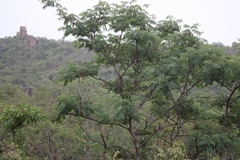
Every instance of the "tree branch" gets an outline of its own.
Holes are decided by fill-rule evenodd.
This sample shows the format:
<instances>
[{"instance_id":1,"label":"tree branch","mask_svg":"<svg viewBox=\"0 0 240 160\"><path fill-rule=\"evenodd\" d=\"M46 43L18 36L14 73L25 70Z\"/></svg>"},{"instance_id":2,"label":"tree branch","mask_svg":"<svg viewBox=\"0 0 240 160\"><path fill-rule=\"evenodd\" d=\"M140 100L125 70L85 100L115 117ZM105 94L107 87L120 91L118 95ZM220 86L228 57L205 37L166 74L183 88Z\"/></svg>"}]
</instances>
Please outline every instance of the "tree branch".
<instances>
[{"instance_id":1,"label":"tree branch","mask_svg":"<svg viewBox=\"0 0 240 160\"><path fill-rule=\"evenodd\" d=\"M144 131L150 126L161 118L171 110L176 106L174 106L168 109L161 115L157 118L148 124L146 125L145 126L143 129L138 132L138 134L139 134Z\"/></svg>"},{"instance_id":2,"label":"tree branch","mask_svg":"<svg viewBox=\"0 0 240 160\"><path fill-rule=\"evenodd\" d=\"M139 148L145 145L156 133L162 129L175 125L176 124L170 124L170 125L162 127L159 126L157 129L155 127L154 130L151 134L143 143L138 146L138 148Z\"/></svg>"},{"instance_id":3,"label":"tree branch","mask_svg":"<svg viewBox=\"0 0 240 160\"><path fill-rule=\"evenodd\" d=\"M158 87L155 86L154 88L150 90L150 92L146 94L146 95L142 100L138 106L137 109L140 109L143 105L145 103L149 100L149 98L153 93L156 89Z\"/></svg>"},{"instance_id":4,"label":"tree branch","mask_svg":"<svg viewBox=\"0 0 240 160\"><path fill-rule=\"evenodd\" d=\"M95 119L94 118L82 115L71 113L67 113L67 115L70 115L80 117L85 118L92 121L102 124L109 125L113 125L121 127L127 130L129 130L129 128L118 123L108 122L103 122L99 120Z\"/></svg>"}]
</instances>

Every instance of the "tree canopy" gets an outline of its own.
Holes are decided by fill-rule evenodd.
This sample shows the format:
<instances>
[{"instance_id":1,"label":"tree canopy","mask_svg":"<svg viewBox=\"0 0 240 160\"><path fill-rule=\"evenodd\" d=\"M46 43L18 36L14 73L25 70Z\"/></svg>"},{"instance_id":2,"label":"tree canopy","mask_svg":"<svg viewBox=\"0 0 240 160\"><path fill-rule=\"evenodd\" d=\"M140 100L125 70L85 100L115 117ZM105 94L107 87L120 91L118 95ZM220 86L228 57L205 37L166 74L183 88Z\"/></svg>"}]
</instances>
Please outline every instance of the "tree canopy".
<instances>
[{"instance_id":1,"label":"tree canopy","mask_svg":"<svg viewBox=\"0 0 240 160\"><path fill-rule=\"evenodd\" d=\"M123 2L119 4L110 4L102 0L91 9L77 15L67 13L67 10L55 1L43 0L44 8L51 6L56 8L59 16L65 25L60 29L65 31L64 36L73 35L76 39L75 46L79 48L85 47L96 53L95 60L76 67L77 69L59 72L65 85L75 79L79 79L79 85L82 79L90 77L102 83L101 87L117 98L113 100L109 99L105 104L88 101L80 91L75 98L68 97L60 100L56 114L57 119L70 115L84 118L109 127L116 126L118 130L122 130L128 137L125 142L117 141L113 143L101 133L96 141L107 150L117 147L121 152L121 158L148 159L152 159L164 145L173 146L181 141L186 151L185 158L194 159L210 155L227 156L234 155L235 151L234 141L238 141L239 128L238 113L239 67L238 57L228 54L208 43L202 38L197 24L191 25L181 25L181 21L169 16L166 20L156 21L145 10L146 5L142 7L136 4L135 1ZM113 69L114 77L107 80L100 76L97 71L100 66L107 66ZM207 90L212 86L218 86L221 90L215 94L209 94ZM216 128L209 129L212 123L218 123ZM113 111L109 112L109 108L113 108ZM164 144L159 144L162 139Z\"/></svg>"}]
</instances>

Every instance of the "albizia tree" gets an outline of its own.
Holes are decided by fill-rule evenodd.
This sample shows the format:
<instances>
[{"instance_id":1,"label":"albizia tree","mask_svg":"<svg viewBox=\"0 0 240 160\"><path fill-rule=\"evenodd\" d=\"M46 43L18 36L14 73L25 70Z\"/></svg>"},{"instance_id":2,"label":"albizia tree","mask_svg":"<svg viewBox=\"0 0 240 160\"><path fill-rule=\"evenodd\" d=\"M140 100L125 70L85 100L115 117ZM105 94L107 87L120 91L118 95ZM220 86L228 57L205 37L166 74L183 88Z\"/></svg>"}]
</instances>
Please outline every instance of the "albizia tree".
<instances>
[{"instance_id":1,"label":"albizia tree","mask_svg":"<svg viewBox=\"0 0 240 160\"><path fill-rule=\"evenodd\" d=\"M50 6L56 8L58 14L64 25L61 29L65 32L64 36L73 36L77 39L74 43L77 48L87 48L96 54L94 61L80 64L72 64L60 70L60 79L65 85L77 79L80 86L81 80L90 77L103 84L98 86L109 94L114 95L114 99L107 99L107 103L101 104L101 99L92 101L85 97L80 89L76 95L71 95L60 99L54 118L60 120L68 115L82 118L97 123L105 129L113 127L123 137L118 139L113 136L105 135L103 131L98 131L98 136L92 136L90 132L82 127L84 131L91 140L101 146L103 150L111 152L116 157L126 159L166 159L174 158L181 159L188 158L192 159L208 157L210 155L222 157L230 155L234 156L237 151L233 142L237 140L239 118L237 118L239 109L237 109L239 84L239 63L235 57L215 48L202 39L196 25L180 25L180 21L169 17L165 20L156 22L144 9L147 5L141 7L133 1L116 4L111 4L101 1L92 8L77 15L67 13L67 10L54 0L41 0L45 8ZM212 94L206 90L213 84L225 94L219 97L224 97L215 104L214 98L219 94ZM110 67L113 75L111 79L99 76L100 66ZM165 148L176 148L182 153L176 153ZM220 140L224 137L225 141ZM209 127L214 124L213 128Z\"/></svg>"}]
</instances>

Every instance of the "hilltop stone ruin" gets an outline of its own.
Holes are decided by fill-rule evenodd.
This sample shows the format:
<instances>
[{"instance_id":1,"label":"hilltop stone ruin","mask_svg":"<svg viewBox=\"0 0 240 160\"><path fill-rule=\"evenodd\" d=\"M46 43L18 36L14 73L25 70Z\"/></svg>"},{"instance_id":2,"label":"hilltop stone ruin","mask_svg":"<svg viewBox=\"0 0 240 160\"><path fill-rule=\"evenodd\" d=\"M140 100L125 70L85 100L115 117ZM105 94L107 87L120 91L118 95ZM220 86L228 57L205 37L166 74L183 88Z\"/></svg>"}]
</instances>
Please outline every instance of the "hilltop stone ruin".
<instances>
[{"instance_id":1,"label":"hilltop stone ruin","mask_svg":"<svg viewBox=\"0 0 240 160\"><path fill-rule=\"evenodd\" d=\"M37 39L35 37L31 36L30 37L27 33L27 30L25 26L20 26L20 32L17 32L16 36L19 36L24 37L23 43L27 45L28 46L33 46L37 44Z\"/></svg>"}]
</instances>

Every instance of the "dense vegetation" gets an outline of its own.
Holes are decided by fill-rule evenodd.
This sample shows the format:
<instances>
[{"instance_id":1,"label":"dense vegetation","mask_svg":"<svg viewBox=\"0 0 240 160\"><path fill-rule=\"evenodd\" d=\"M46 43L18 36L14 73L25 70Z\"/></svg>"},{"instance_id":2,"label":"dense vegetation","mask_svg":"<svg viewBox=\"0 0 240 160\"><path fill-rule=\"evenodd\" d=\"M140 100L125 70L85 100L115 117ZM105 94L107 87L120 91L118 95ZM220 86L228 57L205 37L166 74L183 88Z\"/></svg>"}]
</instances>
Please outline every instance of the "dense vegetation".
<instances>
[{"instance_id":1,"label":"dense vegetation","mask_svg":"<svg viewBox=\"0 0 240 160\"><path fill-rule=\"evenodd\" d=\"M17 37L8 37L0 39L0 76L0 85L6 84L8 83L18 85L25 87L29 86L34 87L38 87L42 85L50 85L55 79L54 75L55 75L57 67L62 66L67 62L72 62L79 63L92 60L93 55L87 55L88 52L85 50L74 50L71 42L67 42L62 40L57 41L53 40L49 40L45 38L38 38L38 43L33 46L27 46L22 42L24 38L19 36Z\"/></svg>"},{"instance_id":2,"label":"dense vegetation","mask_svg":"<svg viewBox=\"0 0 240 160\"><path fill-rule=\"evenodd\" d=\"M61 29L65 31L65 36L71 35L76 37L74 44L77 49L73 49L72 43L61 40L57 41L39 37L36 46L26 46L22 41L23 37L8 37L0 39L0 112L0 151L1 159L90 159L134 159L138 160L145 159L179 160L192 159L240 159L240 145L240 110L239 106L240 70L238 43L231 47L226 47L220 43L210 44L200 38L201 34L197 29L197 25L190 26L181 24L180 20L169 17L165 20L157 22L140 6L132 2L123 2L119 4L111 4L101 1L94 7L79 15L69 14L57 1L42 0L44 7L55 7L60 18L64 21L64 25ZM22 90L27 87L34 88L34 96L27 96Z\"/></svg>"}]
</instances>

